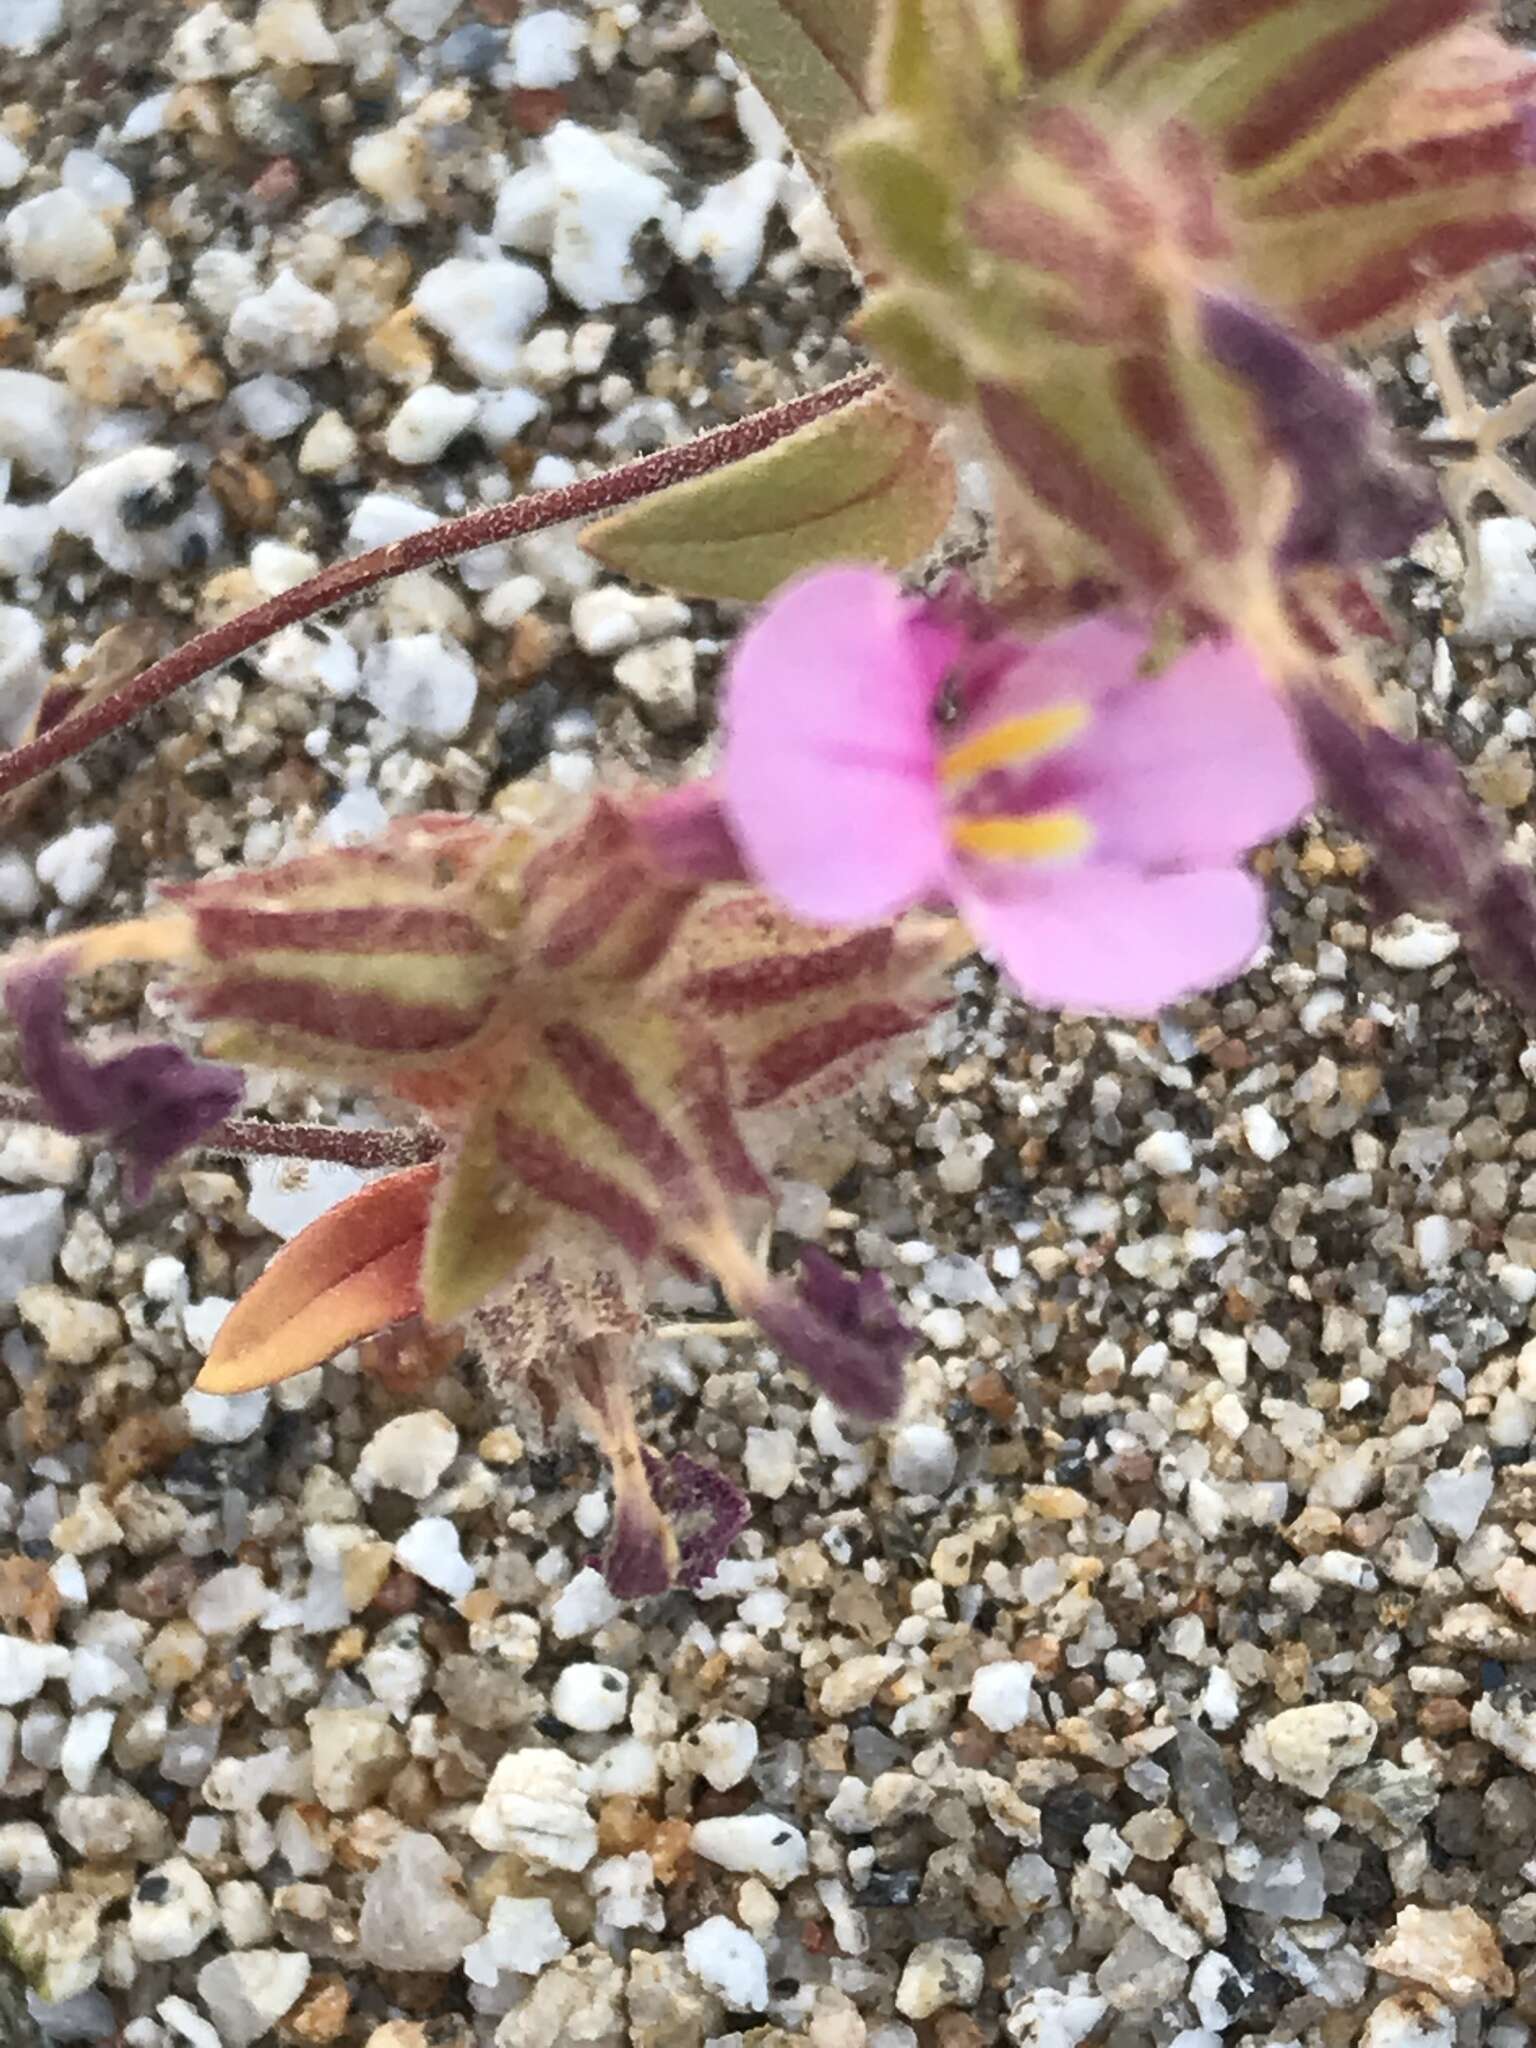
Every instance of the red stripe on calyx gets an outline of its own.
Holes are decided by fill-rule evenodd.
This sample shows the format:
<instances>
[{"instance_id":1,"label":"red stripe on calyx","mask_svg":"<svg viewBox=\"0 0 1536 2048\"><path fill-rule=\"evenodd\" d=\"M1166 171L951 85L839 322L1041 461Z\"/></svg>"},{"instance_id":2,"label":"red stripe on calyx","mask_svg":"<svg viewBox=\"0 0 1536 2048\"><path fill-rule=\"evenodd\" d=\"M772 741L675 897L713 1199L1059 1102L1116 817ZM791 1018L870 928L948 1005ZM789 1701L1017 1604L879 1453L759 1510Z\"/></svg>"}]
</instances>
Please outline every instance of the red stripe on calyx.
<instances>
[{"instance_id":1,"label":"red stripe on calyx","mask_svg":"<svg viewBox=\"0 0 1536 2048\"><path fill-rule=\"evenodd\" d=\"M749 1200L770 1200L771 1190L750 1155L737 1128L729 1092L726 1064L721 1049L709 1040L690 1048L690 1057L679 1078L681 1101L704 1147L713 1177L725 1193Z\"/></svg>"},{"instance_id":2,"label":"red stripe on calyx","mask_svg":"<svg viewBox=\"0 0 1536 2048\"><path fill-rule=\"evenodd\" d=\"M564 1081L583 1106L630 1155L666 1200L694 1210L699 1206L697 1181L693 1163L637 1088L629 1071L600 1041L571 1021L560 1021L544 1028L543 1043Z\"/></svg>"},{"instance_id":3,"label":"red stripe on calyx","mask_svg":"<svg viewBox=\"0 0 1536 2048\"><path fill-rule=\"evenodd\" d=\"M1201 442L1197 425L1164 358L1144 353L1120 363L1117 373L1118 396L1125 416L1169 482L1205 550L1222 560L1239 553L1243 538L1237 514L1221 472Z\"/></svg>"},{"instance_id":4,"label":"red stripe on calyx","mask_svg":"<svg viewBox=\"0 0 1536 2048\"><path fill-rule=\"evenodd\" d=\"M682 1002L712 1017L743 1016L781 1006L835 988L860 977L883 972L891 961L896 941L892 929L877 928L809 952L779 953L699 971L686 979L680 991Z\"/></svg>"},{"instance_id":5,"label":"red stripe on calyx","mask_svg":"<svg viewBox=\"0 0 1536 2048\"><path fill-rule=\"evenodd\" d=\"M554 1206L575 1213L595 1224L638 1264L654 1256L661 1238L656 1218L619 1183L583 1164L555 1139L503 1116L497 1117L496 1138L498 1155L529 1191Z\"/></svg>"},{"instance_id":6,"label":"red stripe on calyx","mask_svg":"<svg viewBox=\"0 0 1536 2048\"><path fill-rule=\"evenodd\" d=\"M1533 242L1533 222L1526 214L1506 214L1487 219L1438 225L1372 265L1354 272L1344 283L1316 295L1298 310L1297 325L1320 340L1338 339L1385 319L1394 312L1417 308L1435 283L1448 284L1500 258L1523 254Z\"/></svg>"},{"instance_id":7,"label":"red stripe on calyx","mask_svg":"<svg viewBox=\"0 0 1536 2048\"><path fill-rule=\"evenodd\" d=\"M1084 464L1082 452L1067 435L1035 409L1016 387L984 386L979 389L983 419L1002 457L1047 509L1099 544L1119 570L1145 589L1164 590L1178 581L1178 565L1155 532L1143 523L1123 495Z\"/></svg>"},{"instance_id":8,"label":"red stripe on calyx","mask_svg":"<svg viewBox=\"0 0 1536 2048\"><path fill-rule=\"evenodd\" d=\"M1264 196L1249 214L1255 220L1287 219L1326 210L1377 206L1395 200L1443 192L1448 185L1491 179L1507 179L1536 169L1524 159L1526 123L1515 117L1481 129L1439 137L1428 137L1406 149L1370 152L1341 166L1332 162L1312 166Z\"/></svg>"},{"instance_id":9,"label":"red stripe on calyx","mask_svg":"<svg viewBox=\"0 0 1536 2048\"><path fill-rule=\"evenodd\" d=\"M743 1092L743 1107L761 1108L810 1081L841 1060L905 1034L914 1028L913 1012L894 1002L859 1003L831 1018L800 1027L771 1042L750 1062Z\"/></svg>"},{"instance_id":10,"label":"red stripe on calyx","mask_svg":"<svg viewBox=\"0 0 1536 2048\"><path fill-rule=\"evenodd\" d=\"M576 899L551 920L539 946L539 957L545 968L558 969L575 965L598 946L647 885L647 878L638 865L615 864L595 879Z\"/></svg>"},{"instance_id":11,"label":"red stripe on calyx","mask_svg":"<svg viewBox=\"0 0 1536 2048\"><path fill-rule=\"evenodd\" d=\"M213 959L226 960L261 951L363 954L406 952L458 957L489 952L491 942L478 924L462 912L425 905L353 905L308 909L268 909L213 904L199 908L194 900L192 912L200 946Z\"/></svg>"},{"instance_id":12,"label":"red stripe on calyx","mask_svg":"<svg viewBox=\"0 0 1536 2048\"><path fill-rule=\"evenodd\" d=\"M1073 108L1058 105L1042 107L1032 118L1027 131L1030 144L1070 174L1075 186L1099 208L1116 237L1130 247L1144 248L1155 240L1158 225L1156 210L1139 191L1100 127Z\"/></svg>"},{"instance_id":13,"label":"red stripe on calyx","mask_svg":"<svg viewBox=\"0 0 1536 2048\"><path fill-rule=\"evenodd\" d=\"M1241 175L1259 169L1320 128L1364 86L1410 49L1453 27L1467 12L1466 0L1389 0L1367 18L1320 39L1302 53L1222 131L1227 167Z\"/></svg>"},{"instance_id":14,"label":"red stripe on calyx","mask_svg":"<svg viewBox=\"0 0 1536 2048\"><path fill-rule=\"evenodd\" d=\"M189 1009L201 1018L285 1031L370 1054L426 1055L460 1045L481 1027L491 1007L487 1000L465 1008L392 1002L375 991L351 992L317 981L234 974L196 983L185 991Z\"/></svg>"}]
</instances>

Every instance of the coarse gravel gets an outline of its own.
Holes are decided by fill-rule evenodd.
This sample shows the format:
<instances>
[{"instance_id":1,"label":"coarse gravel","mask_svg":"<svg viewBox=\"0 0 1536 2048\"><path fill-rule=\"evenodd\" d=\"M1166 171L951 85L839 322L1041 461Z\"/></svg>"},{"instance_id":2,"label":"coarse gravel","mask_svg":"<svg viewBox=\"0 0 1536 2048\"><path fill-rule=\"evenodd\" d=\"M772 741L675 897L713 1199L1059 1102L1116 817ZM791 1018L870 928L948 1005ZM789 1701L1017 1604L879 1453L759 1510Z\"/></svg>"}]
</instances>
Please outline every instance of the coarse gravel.
<instances>
[{"instance_id":1,"label":"coarse gravel","mask_svg":"<svg viewBox=\"0 0 1536 2048\"><path fill-rule=\"evenodd\" d=\"M1262 859L1275 893L1272 944L1241 982L1143 1027L1030 1015L976 962L908 1073L794 1159L779 1224L886 1273L923 1336L904 1417L882 1437L853 1430L755 1344L684 1329L648 1346L647 1439L704 1456L752 1486L754 1522L704 1589L621 1609L589 1566L609 1513L597 1454L491 1402L472 1357L441 1374L374 1352L229 1403L185 1394L226 1306L304 1221L357 1184L350 1170L194 1163L132 1211L111 1160L57 1134L0 1131L0 2040L430 2048L985 2048L986 2043L1527 2048L1536 2009L1536 1046L1437 926L1369 922L1360 845L1316 822ZM0 0L0 38L44 37L0 62L0 604L0 739L24 730L50 677L88 687L355 546L682 435L845 372L853 282L774 128L689 6L271 0L196 10L161 0ZM72 766L4 819L0 941L137 911L147 888L426 808L492 809L638 767L670 774L706 746L728 609L626 592L555 534L422 576L256 653ZM1403 726L1444 738L1532 857L1532 646L1465 640L1461 556L1444 529L1392 573L1406 636L1389 695ZM1536 377L1531 291L1512 286L1456 332L1473 395L1493 402ZM1428 362L1410 342L1366 366L1405 426L1434 419ZM89 1022L165 1028L126 968L92 985ZM347 1113L337 1097L265 1078L254 1102L285 1117ZM673 1332L714 1305L680 1289L663 1306Z\"/></svg>"}]
</instances>

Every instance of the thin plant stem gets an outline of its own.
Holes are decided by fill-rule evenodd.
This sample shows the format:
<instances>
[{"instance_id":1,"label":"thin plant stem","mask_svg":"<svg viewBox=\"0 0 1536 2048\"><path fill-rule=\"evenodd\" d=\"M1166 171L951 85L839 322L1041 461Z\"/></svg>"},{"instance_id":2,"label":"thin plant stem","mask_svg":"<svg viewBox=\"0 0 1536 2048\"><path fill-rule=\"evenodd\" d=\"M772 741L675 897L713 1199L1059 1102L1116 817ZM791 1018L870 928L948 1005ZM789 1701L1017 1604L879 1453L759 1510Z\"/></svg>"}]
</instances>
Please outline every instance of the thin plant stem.
<instances>
[{"instance_id":1,"label":"thin plant stem","mask_svg":"<svg viewBox=\"0 0 1536 2048\"><path fill-rule=\"evenodd\" d=\"M883 382L878 372L862 372L806 395L583 480L538 491L436 525L324 569L314 577L193 638L101 699L21 746L0 755L0 798L75 756L190 684L284 629L337 606L397 576L571 521L613 511L672 485L700 477L768 448L800 427L865 397Z\"/></svg>"},{"instance_id":2,"label":"thin plant stem","mask_svg":"<svg viewBox=\"0 0 1536 2048\"><path fill-rule=\"evenodd\" d=\"M251 1119L231 1119L200 1139L197 1149L217 1154L287 1158L318 1163L338 1163L362 1169L393 1169L425 1163L439 1156L443 1141L432 1131L396 1127L361 1129L309 1124L267 1123Z\"/></svg>"},{"instance_id":3,"label":"thin plant stem","mask_svg":"<svg viewBox=\"0 0 1536 2048\"><path fill-rule=\"evenodd\" d=\"M362 1170L399 1168L424 1163L439 1155L442 1140L432 1131L395 1127L379 1129L262 1121L258 1119L230 1119L207 1132L191 1150L218 1156L263 1156L351 1166ZM23 1123L54 1129L41 1103L22 1091L0 1087L0 1123Z\"/></svg>"}]
</instances>

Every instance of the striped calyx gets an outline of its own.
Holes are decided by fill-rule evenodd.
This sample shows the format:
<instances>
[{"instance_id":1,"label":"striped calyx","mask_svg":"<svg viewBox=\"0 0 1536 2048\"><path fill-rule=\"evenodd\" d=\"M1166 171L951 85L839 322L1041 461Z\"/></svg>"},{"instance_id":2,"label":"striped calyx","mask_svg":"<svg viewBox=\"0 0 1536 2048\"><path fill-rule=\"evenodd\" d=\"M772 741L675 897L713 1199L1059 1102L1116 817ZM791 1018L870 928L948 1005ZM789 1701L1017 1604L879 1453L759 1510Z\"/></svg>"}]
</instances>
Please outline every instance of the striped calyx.
<instances>
[{"instance_id":1,"label":"striped calyx","mask_svg":"<svg viewBox=\"0 0 1536 2048\"><path fill-rule=\"evenodd\" d=\"M400 823L372 844L178 892L195 951L182 964L180 993L227 1053L331 1076L415 1106L444 1134L441 1161L378 1181L304 1232L266 1271L233 1312L209 1359L204 1384L231 1392L302 1370L399 1316L439 1327L472 1317L492 1368L548 1385L606 1445L618 1485L616 1571L632 1590L655 1590L690 1554L657 1508L629 1406L625 1366L648 1279L667 1268L710 1272L833 1397L872 1417L895 1413L908 1341L879 1282L850 1280L816 1258L797 1277L768 1275L742 1236L769 1213L770 1189L754 1150L754 1121L847 1091L891 1045L921 1027L943 996L940 974L953 938L932 919L845 936L798 924L748 885L682 882L659 864L642 808L600 798L566 828L549 833L432 817ZM672 1476L702 1557L731 1519L730 1500Z\"/></svg>"},{"instance_id":2,"label":"striped calyx","mask_svg":"<svg viewBox=\"0 0 1536 2048\"><path fill-rule=\"evenodd\" d=\"M179 988L190 1013L211 1026L209 1045L241 1062L367 1079L413 1061L440 1065L474 1042L491 1017L504 970L501 930L487 912L487 873L508 858L504 832L480 821L430 816L403 821L366 846L305 856L267 869L168 891L190 920L198 951L196 967Z\"/></svg>"},{"instance_id":3,"label":"striped calyx","mask_svg":"<svg viewBox=\"0 0 1536 2048\"><path fill-rule=\"evenodd\" d=\"M1393 553L1426 517L1423 482L1389 457L1379 428L1321 345L1358 341L1411 323L1489 262L1536 245L1536 175L1530 145L1536 66L1500 41L1479 0L887 0L871 118L849 133L840 160L884 281L863 317L869 340L929 396L976 412L1015 491L1000 506L1024 577L1037 584L1046 561L1060 590L1113 588L1240 625L1275 614L1275 580L1294 568L1299 533L1341 567ZM1286 431L1300 386L1327 426L1308 441ZM1351 493L1365 498L1369 517L1340 516Z\"/></svg>"}]
</instances>

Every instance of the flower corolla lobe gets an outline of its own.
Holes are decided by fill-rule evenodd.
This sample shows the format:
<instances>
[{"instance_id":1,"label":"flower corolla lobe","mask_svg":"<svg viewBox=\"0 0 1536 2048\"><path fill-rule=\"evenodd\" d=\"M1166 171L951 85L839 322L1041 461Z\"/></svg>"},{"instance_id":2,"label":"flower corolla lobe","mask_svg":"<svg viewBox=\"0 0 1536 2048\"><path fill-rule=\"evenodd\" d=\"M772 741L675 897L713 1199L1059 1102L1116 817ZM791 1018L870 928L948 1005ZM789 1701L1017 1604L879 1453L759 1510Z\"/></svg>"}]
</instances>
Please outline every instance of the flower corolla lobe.
<instances>
[{"instance_id":1,"label":"flower corolla lobe","mask_svg":"<svg viewBox=\"0 0 1536 2048\"><path fill-rule=\"evenodd\" d=\"M1126 624L1096 620L1034 644L904 593L878 571L830 569L787 589L744 635L733 657L727 691L723 797L751 867L797 916L837 925L885 917L914 902L951 901L1028 997L1061 1007L1140 1014L1239 971L1263 936L1263 892L1238 861L1243 851L1289 828L1311 799L1311 780L1287 709L1251 653L1232 639L1195 645L1156 676L1145 674L1147 638Z\"/></svg>"}]
</instances>

